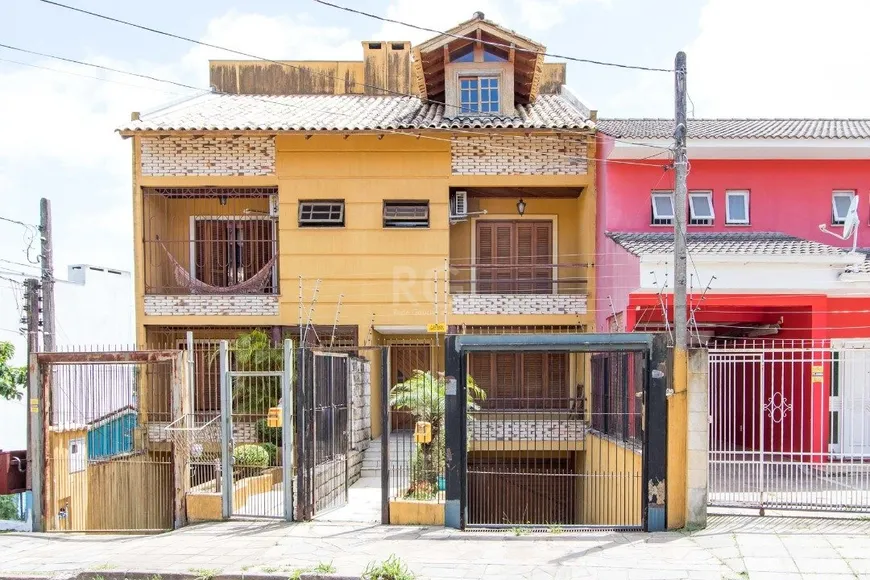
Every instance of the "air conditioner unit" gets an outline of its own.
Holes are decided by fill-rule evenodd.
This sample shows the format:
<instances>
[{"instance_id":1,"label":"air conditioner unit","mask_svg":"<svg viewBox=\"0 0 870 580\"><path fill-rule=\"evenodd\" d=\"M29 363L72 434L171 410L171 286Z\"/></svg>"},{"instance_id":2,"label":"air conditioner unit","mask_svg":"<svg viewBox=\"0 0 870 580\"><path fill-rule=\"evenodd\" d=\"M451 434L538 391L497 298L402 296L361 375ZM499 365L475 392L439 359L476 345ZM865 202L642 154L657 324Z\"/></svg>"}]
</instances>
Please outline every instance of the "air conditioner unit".
<instances>
[{"instance_id":1,"label":"air conditioner unit","mask_svg":"<svg viewBox=\"0 0 870 580\"><path fill-rule=\"evenodd\" d=\"M467 191L457 191L454 193L453 204L453 217L465 217L468 213Z\"/></svg>"},{"instance_id":2,"label":"air conditioner unit","mask_svg":"<svg viewBox=\"0 0 870 580\"><path fill-rule=\"evenodd\" d=\"M278 196L277 194L271 194L269 197L269 216L277 218L279 213Z\"/></svg>"}]
</instances>

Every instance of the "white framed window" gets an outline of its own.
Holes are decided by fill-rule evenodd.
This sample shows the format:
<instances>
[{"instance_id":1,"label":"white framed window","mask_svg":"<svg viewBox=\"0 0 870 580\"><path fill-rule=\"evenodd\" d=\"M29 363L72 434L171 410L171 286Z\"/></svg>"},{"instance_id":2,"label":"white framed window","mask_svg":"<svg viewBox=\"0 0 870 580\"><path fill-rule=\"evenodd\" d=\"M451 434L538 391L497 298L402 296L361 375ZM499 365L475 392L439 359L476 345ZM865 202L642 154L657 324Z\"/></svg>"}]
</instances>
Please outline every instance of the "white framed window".
<instances>
[{"instance_id":1,"label":"white framed window","mask_svg":"<svg viewBox=\"0 0 870 580\"><path fill-rule=\"evenodd\" d=\"M299 205L299 227L344 227L344 214L345 204L343 200L300 200Z\"/></svg>"},{"instance_id":2,"label":"white framed window","mask_svg":"<svg viewBox=\"0 0 870 580\"><path fill-rule=\"evenodd\" d=\"M832 195L832 216L831 223L835 225L840 225L845 223L845 219L846 217L853 198L856 194L854 190L835 190Z\"/></svg>"},{"instance_id":3,"label":"white framed window","mask_svg":"<svg viewBox=\"0 0 870 580\"><path fill-rule=\"evenodd\" d=\"M499 78L490 76L461 76L459 80L460 92L460 104L462 113L494 113L499 111Z\"/></svg>"},{"instance_id":4,"label":"white framed window","mask_svg":"<svg viewBox=\"0 0 870 580\"><path fill-rule=\"evenodd\" d=\"M674 217L674 199L673 192L669 191L655 191L651 193L652 215L652 225L672 225Z\"/></svg>"},{"instance_id":5,"label":"white framed window","mask_svg":"<svg viewBox=\"0 0 870 580\"><path fill-rule=\"evenodd\" d=\"M749 190L728 190L726 193L726 223L734 225L750 224L749 213Z\"/></svg>"},{"instance_id":6,"label":"white framed window","mask_svg":"<svg viewBox=\"0 0 870 580\"><path fill-rule=\"evenodd\" d=\"M689 204L690 214L689 225L712 225L715 216L714 212L712 195L712 191L697 191L695 192L689 192Z\"/></svg>"}]
</instances>

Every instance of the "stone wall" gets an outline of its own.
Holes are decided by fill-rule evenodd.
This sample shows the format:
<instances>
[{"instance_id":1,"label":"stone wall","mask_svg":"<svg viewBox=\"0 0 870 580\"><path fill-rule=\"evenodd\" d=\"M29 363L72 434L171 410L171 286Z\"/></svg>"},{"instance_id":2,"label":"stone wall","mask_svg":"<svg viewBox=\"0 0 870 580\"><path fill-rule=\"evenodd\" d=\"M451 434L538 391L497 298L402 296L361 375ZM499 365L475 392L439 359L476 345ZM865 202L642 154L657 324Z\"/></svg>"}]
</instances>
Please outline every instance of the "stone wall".
<instances>
[{"instance_id":1,"label":"stone wall","mask_svg":"<svg viewBox=\"0 0 870 580\"><path fill-rule=\"evenodd\" d=\"M370 443L371 437L371 364L367 359L359 358L350 358L350 374L352 398L351 421L351 435L349 457L350 478L351 484L359 479L362 467L363 456Z\"/></svg>"},{"instance_id":2,"label":"stone wall","mask_svg":"<svg viewBox=\"0 0 870 580\"><path fill-rule=\"evenodd\" d=\"M510 315L533 314L585 314L587 310L587 297L582 295L542 294L528 295L506 294L453 294L452 299L452 314L458 315L465 314L482 314L491 315L506 314Z\"/></svg>"},{"instance_id":3,"label":"stone wall","mask_svg":"<svg viewBox=\"0 0 870 580\"><path fill-rule=\"evenodd\" d=\"M254 294L243 295L145 295L144 300L145 315L152 316L183 316L187 315L198 316L237 315L268 316L278 316L278 296L274 295Z\"/></svg>"},{"instance_id":4,"label":"stone wall","mask_svg":"<svg viewBox=\"0 0 870 580\"><path fill-rule=\"evenodd\" d=\"M141 171L143 176L180 176L193 175L214 176L271 175L275 174L275 143L273 137L248 136L232 137L141 137Z\"/></svg>"},{"instance_id":5,"label":"stone wall","mask_svg":"<svg viewBox=\"0 0 870 580\"><path fill-rule=\"evenodd\" d=\"M454 175L585 175L587 171L587 146L584 138L560 137L556 135L534 136L488 135L463 136L453 136L451 145L452 159L452 171Z\"/></svg>"}]
</instances>

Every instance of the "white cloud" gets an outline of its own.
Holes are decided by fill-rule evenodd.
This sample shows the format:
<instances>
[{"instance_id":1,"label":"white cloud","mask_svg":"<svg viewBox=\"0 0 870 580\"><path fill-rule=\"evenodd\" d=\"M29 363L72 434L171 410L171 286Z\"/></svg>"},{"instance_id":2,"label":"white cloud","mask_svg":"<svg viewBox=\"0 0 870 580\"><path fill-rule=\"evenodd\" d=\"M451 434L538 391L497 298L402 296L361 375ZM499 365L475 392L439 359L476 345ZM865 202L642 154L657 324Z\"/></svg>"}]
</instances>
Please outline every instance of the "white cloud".
<instances>
[{"instance_id":1,"label":"white cloud","mask_svg":"<svg viewBox=\"0 0 870 580\"><path fill-rule=\"evenodd\" d=\"M821 117L868 116L867 94L870 90L870 78L863 72L870 68L870 52L866 47L866 22L870 21L870 3L865 0L828 0L821 9L817 3L793 0L709 0L701 13L699 35L687 46L688 88L697 117ZM641 73L635 87L602 105L602 116L629 115L671 116L673 112L673 76L660 73ZM661 64L670 67L673 61Z\"/></svg>"},{"instance_id":2,"label":"white cloud","mask_svg":"<svg viewBox=\"0 0 870 580\"><path fill-rule=\"evenodd\" d=\"M516 3L520 13L520 21L532 30L539 31L547 30L564 21L565 14L568 9L580 3L583 0L523 0ZM592 2L596 2L609 5L611 0L589 0Z\"/></svg>"}]
</instances>

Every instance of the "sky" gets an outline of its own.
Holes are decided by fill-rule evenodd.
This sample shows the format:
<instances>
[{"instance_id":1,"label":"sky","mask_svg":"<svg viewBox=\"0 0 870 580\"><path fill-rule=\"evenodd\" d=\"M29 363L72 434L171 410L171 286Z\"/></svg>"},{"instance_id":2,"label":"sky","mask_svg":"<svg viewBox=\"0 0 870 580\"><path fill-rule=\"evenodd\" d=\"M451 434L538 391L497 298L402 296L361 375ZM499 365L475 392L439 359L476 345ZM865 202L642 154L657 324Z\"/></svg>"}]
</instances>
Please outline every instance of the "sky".
<instances>
[{"instance_id":1,"label":"sky","mask_svg":"<svg viewBox=\"0 0 870 580\"><path fill-rule=\"evenodd\" d=\"M471 17L474 11L545 44L550 53L669 69L678 50L687 51L689 112L696 117L868 117L870 55L865 42L870 3L865 0L828 0L822 5L806 0L441 0L335 0L361 10L441 30ZM132 270L132 221L130 145L113 131L135 111L143 112L190 95L194 91L0 48L0 216L36 225L41 197L50 198L53 208L56 270L62 275L70 263L85 263ZM322 6L311 0L150 0L146 2L118 2L110 0L66 0L77 7L272 59L361 59L361 40L425 40L430 34ZM36 0L6 0L0 22L0 43L208 88L208 59L236 56L58 8ZM673 77L667 73L638 71L568 62L567 86L602 117L637 116L673 117ZM28 228L0 220L0 312L0 340L11 340L18 348L17 361L23 361L23 338L18 334L21 298L21 272L35 272L30 263L39 245Z\"/></svg>"}]
</instances>

